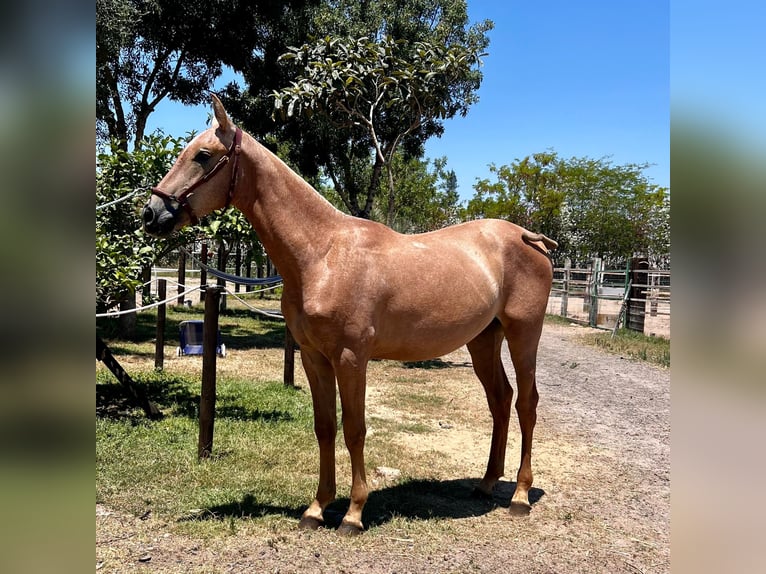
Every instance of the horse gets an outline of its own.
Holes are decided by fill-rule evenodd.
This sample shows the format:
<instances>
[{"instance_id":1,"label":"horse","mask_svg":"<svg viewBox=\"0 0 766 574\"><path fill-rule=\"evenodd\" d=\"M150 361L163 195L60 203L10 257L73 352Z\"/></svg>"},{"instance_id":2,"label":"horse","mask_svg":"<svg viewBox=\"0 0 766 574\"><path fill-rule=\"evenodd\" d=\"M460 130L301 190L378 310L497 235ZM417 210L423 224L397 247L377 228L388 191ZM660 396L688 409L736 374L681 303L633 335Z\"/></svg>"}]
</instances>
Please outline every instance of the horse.
<instances>
[{"instance_id":1,"label":"horse","mask_svg":"<svg viewBox=\"0 0 766 574\"><path fill-rule=\"evenodd\" d=\"M300 519L299 528L314 529L325 525L324 510L336 497L335 441L336 435L336 384L341 403L343 432L352 467L350 502L337 533L351 535L363 532L362 512L368 496L364 457L366 372L369 360L424 361L467 346L475 373L484 389L493 421L490 453L485 473L475 492L488 498L503 474L513 392L501 361L501 343L506 339L516 376L518 391L515 405L521 430L521 460L509 513L525 515L531 510L528 494L532 484L531 452L538 400L535 375L537 351L552 280L552 265L548 251L557 247L555 240L500 219L475 220L422 234L403 235L377 222L351 216L339 211L282 161L232 122L218 97L212 95L212 124L190 142L152 192L141 214L145 231L160 238L193 223L212 211L230 205L244 212L283 279L282 311L286 324L300 347L300 355L311 392L315 433L320 454L317 494Z\"/></svg>"}]
</instances>

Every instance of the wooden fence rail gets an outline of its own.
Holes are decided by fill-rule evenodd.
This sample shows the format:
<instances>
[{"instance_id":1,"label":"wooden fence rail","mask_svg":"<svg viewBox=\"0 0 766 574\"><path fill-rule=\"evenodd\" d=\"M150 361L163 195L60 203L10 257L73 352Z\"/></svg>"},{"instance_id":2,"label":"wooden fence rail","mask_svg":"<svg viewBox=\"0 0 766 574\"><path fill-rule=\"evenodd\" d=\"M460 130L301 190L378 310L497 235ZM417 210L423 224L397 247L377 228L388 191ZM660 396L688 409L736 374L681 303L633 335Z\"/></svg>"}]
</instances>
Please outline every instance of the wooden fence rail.
<instances>
[{"instance_id":1,"label":"wooden fence rail","mask_svg":"<svg viewBox=\"0 0 766 574\"><path fill-rule=\"evenodd\" d=\"M594 260L587 268L573 268L569 265L554 268L554 278L548 304L548 313L566 317L575 322L610 330L617 324L648 335L670 337L670 310L671 294L670 269L651 269L645 259L635 258L626 269L603 269L600 260Z\"/></svg>"}]
</instances>

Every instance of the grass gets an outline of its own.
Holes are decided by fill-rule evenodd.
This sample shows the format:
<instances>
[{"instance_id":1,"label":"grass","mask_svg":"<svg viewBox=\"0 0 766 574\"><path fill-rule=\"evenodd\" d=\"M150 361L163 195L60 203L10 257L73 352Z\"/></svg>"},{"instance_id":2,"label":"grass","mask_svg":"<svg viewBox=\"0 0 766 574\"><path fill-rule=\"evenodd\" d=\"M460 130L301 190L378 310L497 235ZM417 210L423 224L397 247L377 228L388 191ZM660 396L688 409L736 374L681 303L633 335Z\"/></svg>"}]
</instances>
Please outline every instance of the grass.
<instances>
[{"instance_id":1,"label":"grass","mask_svg":"<svg viewBox=\"0 0 766 574\"><path fill-rule=\"evenodd\" d=\"M197 461L196 440L198 432L197 407L199 400L199 382L191 377L170 377L161 373L146 373L135 377L150 389L150 394L167 415L162 421L150 422L134 411L126 409L108 411L108 390L114 394L113 383L97 383L97 402L105 414L97 418L96 435L97 501L140 515L150 509L156 514L176 519L257 516L267 513L293 516L310 495L314 486L315 446L311 400L306 391L288 388L277 382L263 383L232 379L218 380L214 454L209 460Z\"/></svg>"},{"instance_id":2,"label":"grass","mask_svg":"<svg viewBox=\"0 0 766 574\"><path fill-rule=\"evenodd\" d=\"M546 314L545 318L545 322L550 324L565 325L570 325L574 321L570 318L555 314Z\"/></svg>"},{"instance_id":3,"label":"grass","mask_svg":"<svg viewBox=\"0 0 766 574\"><path fill-rule=\"evenodd\" d=\"M582 340L586 343L606 350L612 353L644 361L664 367L670 368L670 340L662 337L648 336L625 329L619 329L613 338L611 332L597 333L590 333L582 336Z\"/></svg>"},{"instance_id":4,"label":"grass","mask_svg":"<svg viewBox=\"0 0 766 574\"><path fill-rule=\"evenodd\" d=\"M601 348L615 354L621 355L640 360L664 367L670 367L670 340L663 337L649 336L622 328L613 337L611 331L585 334L579 339L584 343ZM546 314L546 323L557 325L570 325L574 321L570 318L552 314Z\"/></svg>"}]
</instances>

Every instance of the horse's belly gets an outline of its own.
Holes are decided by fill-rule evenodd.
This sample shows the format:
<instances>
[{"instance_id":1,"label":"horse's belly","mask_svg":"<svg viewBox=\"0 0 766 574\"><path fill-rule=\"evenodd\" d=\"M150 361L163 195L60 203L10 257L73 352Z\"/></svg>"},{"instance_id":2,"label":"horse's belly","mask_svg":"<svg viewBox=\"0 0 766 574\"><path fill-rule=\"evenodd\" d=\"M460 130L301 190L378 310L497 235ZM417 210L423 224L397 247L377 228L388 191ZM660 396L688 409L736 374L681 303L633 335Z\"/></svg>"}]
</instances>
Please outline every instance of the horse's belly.
<instances>
[{"instance_id":1,"label":"horse's belly","mask_svg":"<svg viewBox=\"0 0 766 574\"><path fill-rule=\"evenodd\" d=\"M442 356L459 348L478 335L492 321L494 314L488 312L459 320L455 317L429 321L414 321L403 318L396 320L389 316L384 327L377 330L372 358L406 361L422 361Z\"/></svg>"}]
</instances>

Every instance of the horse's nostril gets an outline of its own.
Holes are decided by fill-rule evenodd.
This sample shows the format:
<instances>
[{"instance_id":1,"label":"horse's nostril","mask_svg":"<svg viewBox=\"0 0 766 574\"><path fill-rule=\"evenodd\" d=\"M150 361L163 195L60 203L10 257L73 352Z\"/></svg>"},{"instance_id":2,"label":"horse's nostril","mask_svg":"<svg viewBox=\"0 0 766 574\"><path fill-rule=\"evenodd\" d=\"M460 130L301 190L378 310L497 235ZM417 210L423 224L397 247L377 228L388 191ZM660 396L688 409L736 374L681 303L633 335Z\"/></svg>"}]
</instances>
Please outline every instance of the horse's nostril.
<instances>
[{"instance_id":1,"label":"horse's nostril","mask_svg":"<svg viewBox=\"0 0 766 574\"><path fill-rule=\"evenodd\" d=\"M144 223L148 225L149 224L153 222L155 218L155 214L153 210L148 206L146 206L143 211L143 215L142 213Z\"/></svg>"}]
</instances>

